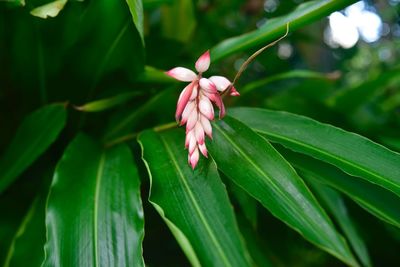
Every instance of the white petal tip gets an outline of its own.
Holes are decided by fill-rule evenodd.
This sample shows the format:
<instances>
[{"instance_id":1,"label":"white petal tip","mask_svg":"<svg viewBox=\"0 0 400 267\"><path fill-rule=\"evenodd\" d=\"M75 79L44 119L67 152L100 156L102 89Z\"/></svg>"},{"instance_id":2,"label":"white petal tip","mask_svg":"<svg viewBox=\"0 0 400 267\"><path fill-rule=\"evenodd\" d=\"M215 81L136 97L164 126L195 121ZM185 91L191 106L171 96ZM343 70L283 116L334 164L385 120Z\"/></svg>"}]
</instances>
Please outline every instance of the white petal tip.
<instances>
[{"instance_id":1,"label":"white petal tip","mask_svg":"<svg viewBox=\"0 0 400 267\"><path fill-rule=\"evenodd\" d=\"M200 56L198 60L196 61L195 66L196 70L201 73L207 71L209 67L210 63L210 54L208 49L204 54Z\"/></svg>"},{"instance_id":2,"label":"white petal tip","mask_svg":"<svg viewBox=\"0 0 400 267\"><path fill-rule=\"evenodd\" d=\"M180 81L189 82L190 82L197 78L197 75L192 71L186 68L180 67L176 67L164 73Z\"/></svg>"}]
</instances>

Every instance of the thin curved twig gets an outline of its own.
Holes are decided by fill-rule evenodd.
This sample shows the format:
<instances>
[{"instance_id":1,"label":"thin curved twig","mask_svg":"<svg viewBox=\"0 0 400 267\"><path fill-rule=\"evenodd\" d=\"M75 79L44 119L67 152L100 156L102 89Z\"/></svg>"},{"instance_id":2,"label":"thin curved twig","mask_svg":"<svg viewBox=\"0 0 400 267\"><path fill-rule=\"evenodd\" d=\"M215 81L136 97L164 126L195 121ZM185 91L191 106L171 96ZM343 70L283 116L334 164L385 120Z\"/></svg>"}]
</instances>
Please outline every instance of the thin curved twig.
<instances>
[{"instance_id":1,"label":"thin curved twig","mask_svg":"<svg viewBox=\"0 0 400 267\"><path fill-rule=\"evenodd\" d=\"M265 50L270 47L274 46L277 43L283 39L288 35L289 31L289 21L286 25L286 32L283 36L271 43L270 43L263 47L258 50L254 53L242 64L233 81L231 85L231 87L234 86L235 82L239 79L241 75L250 63L260 54Z\"/></svg>"}]
</instances>

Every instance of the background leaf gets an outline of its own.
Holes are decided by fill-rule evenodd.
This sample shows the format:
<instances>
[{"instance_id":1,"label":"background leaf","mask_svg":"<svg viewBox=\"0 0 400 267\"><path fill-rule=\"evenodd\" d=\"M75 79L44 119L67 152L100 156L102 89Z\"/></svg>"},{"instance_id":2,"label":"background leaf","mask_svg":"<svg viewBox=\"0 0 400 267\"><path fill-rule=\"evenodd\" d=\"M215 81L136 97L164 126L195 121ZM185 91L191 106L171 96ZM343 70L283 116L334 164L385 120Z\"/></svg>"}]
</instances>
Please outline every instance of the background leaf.
<instances>
[{"instance_id":1,"label":"background leaf","mask_svg":"<svg viewBox=\"0 0 400 267\"><path fill-rule=\"evenodd\" d=\"M316 0L299 5L295 10L284 16L275 18L270 20L257 30L235 37L223 41L215 46L211 50L211 58L215 62L232 54L262 45L265 45L283 35L286 31L286 24L290 21L290 32L291 32L305 25L324 17L337 10L339 10L355 2L354 0L326 0L322 1Z\"/></svg>"},{"instance_id":2,"label":"background leaf","mask_svg":"<svg viewBox=\"0 0 400 267\"><path fill-rule=\"evenodd\" d=\"M175 130L158 134L152 131L146 131L139 136L139 141L142 147L143 155L151 180L151 191L149 199L169 227L193 266L251 266L248 258L248 254L242 243L233 212L224 186L219 177L215 164L209 160L201 160L194 171L188 165L186 152L182 149L184 137L181 131Z\"/></svg>"},{"instance_id":3,"label":"background leaf","mask_svg":"<svg viewBox=\"0 0 400 267\"><path fill-rule=\"evenodd\" d=\"M46 216L47 242L45 246L45 260L42 266L144 266L142 255L143 223L143 214L139 188L140 182L136 168L127 145L121 145L105 150L100 147L88 137L84 135L80 135L73 140L66 150L56 169L51 187L47 205Z\"/></svg>"},{"instance_id":4,"label":"background leaf","mask_svg":"<svg viewBox=\"0 0 400 267\"><path fill-rule=\"evenodd\" d=\"M59 13L64 7L67 2L67 0L57 0L52 2L51 2L42 6L37 7L30 11L30 14L37 17L44 19L48 18L49 17L56 17Z\"/></svg>"},{"instance_id":5,"label":"background leaf","mask_svg":"<svg viewBox=\"0 0 400 267\"><path fill-rule=\"evenodd\" d=\"M139 92L132 92L130 93L125 93L121 94L111 97L94 101L84 104L85 105L75 107L77 110L87 112L97 112L106 110L112 108L125 102L131 99L139 94Z\"/></svg>"},{"instance_id":6,"label":"background leaf","mask_svg":"<svg viewBox=\"0 0 400 267\"><path fill-rule=\"evenodd\" d=\"M142 0L126 0L129 7L129 8L133 21L140 36L143 44L144 44L144 32L143 23L144 19L143 14L143 5Z\"/></svg>"},{"instance_id":7,"label":"background leaf","mask_svg":"<svg viewBox=\"0 0 400 267\"><path fill-rule=\"evenodd\" d=\"M192 35L196 25L196 17L194 13L194 5L192 0L175 0L171 5L163 6L161 10L162 14L161 21L162 19L162 32L165 37L177 40L183 42L187 42Z\"/></svg>"},{"instance_id":8,"label":"background leaf","mask_svg":"<svg viewBox=\"0 0 400 267\"><path fill-rule=\"evenodd\" d=\"M343 238L336 232L329 218L301 179L287 161L264 139L242 123L230 117L226 117L214 125L213 141L209 143L209 149L219 168L223 173L255 198L275 216L300 233L305 238L351 266L358 266Z\"/></svg>"},{"instance_id":9,"label":"background leaf","mask_svg":"<svg viewBox=\"0 0 400 267\"><path fill-rule=\"evenodd\" d=\"M16 178L50 146L56 139L65 125L67 113L63 104L54 104L45 106L35 111L26 117L20 125L13 139L4 153L0 161L0 193L4 191Z\"/></svg>"}]
</instances>

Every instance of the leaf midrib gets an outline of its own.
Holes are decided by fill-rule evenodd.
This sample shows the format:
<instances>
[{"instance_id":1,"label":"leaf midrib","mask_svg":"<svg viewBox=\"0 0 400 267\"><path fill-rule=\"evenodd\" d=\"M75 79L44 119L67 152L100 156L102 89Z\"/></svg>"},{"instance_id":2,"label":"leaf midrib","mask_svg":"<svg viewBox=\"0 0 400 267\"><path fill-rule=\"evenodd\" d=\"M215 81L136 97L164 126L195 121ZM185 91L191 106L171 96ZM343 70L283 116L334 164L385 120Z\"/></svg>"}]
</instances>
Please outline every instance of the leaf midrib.
<instances>
[{"instance_id":1,"label":"leaf midrib","mask_svg":"<svg viewBox=\"0 0 400 267\"><path fill-rule=\"evenodd\" d=\"M229 262L228 258L227 257L224 253L218 241L215 237L201 209L198 205L192 192L180 168L172 152L164 138L160 135L160 138L165 147L167 152L172 160L173 164L179 175L180 179L182 182L188 193L190 199L204 226L205 226L206 230L217 249L223 261L226 266L232 266Z\"/></svg>"},{"instance_id":2,"label":"leaf midrib","mask_svg":"<svg viewBox=\"0 0 400 267\"><path fill-rule=\"evenodd\" d=\"M94 265L97 267L99 266L98 243L98 218L99 198L100 194L101 182L103 174L106 155L106 154L107 153L103 152L100 158L99 163L96 174L95 187L94 207L93 218L94 230L93 228L94 240Z\"/></svg>"}]
</instances>

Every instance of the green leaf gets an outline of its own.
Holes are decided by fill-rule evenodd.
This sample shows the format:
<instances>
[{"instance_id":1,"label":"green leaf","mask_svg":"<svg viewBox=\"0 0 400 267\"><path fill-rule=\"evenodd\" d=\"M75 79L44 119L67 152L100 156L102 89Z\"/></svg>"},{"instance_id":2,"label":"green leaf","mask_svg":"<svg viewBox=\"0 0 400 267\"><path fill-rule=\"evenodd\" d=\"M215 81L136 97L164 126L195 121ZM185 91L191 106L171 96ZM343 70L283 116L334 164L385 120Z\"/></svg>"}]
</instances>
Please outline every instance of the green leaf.
<instances>
[{"instance_id":1,"label":"green leaf","mask_svg":"<svg viewBox=\"0 0 400 267\"><path fill-rule=\"evenodd\" d=\"M268 84L277 81L281 80L297 78L310 79L316 79L331 80L336 79L335 73L331 73L327 74L311 71L305 70L293 70L286 72L282 73L252 82L246 85L242 88L240 90L240 94L243 95Z\"/></svg>"},{"instance_id":2,"label":"green leaf","mask_svg":"<svg viewBox=\"0 0 400 267\"><path fill-rule=\"evenodd\" d=\"M321 123L306 117L285 112L271 111L263 109L247 108L239 108L230 110L231 114L258 132L265 135L268 139L279 143L292 150L306 154L334 165L338 167L349 174L363 178L372 183L377 184L395 193L400 196L400 154L392 151L366 138L356 134L348 132L330 125Z\"/></svg>"},{"instance_id":3,"label":"green leaf","mask_svg":"<svg viewBox=\"0 0 400 267\"><path fill-rule=\"evenodd\" d=\"M213 47L211 51L211 57L213 61L217 61L230 55L238 52L265 45L284 35L286 31L286 24L290 22L290 32L302 27L315 21L317 21L335 11L343 8L355 2L355 0L314 0L300 5L290 13L284 16L268 20L263 26L256 30L242 35L225 40Z\"/></svg>"},{"instance_id":4,"label":"green leaf","mask_svg":"<svg viewBox=\"0 0 400 267\"><path fill-rule=\"evenodd\" d=\"M308 240L351 266L358 266L343 238L337 233L332 223L302 180L287 161L263 138L242 123L230 117L225 117L224 120L214 124L213 141L209 143L209 149L220 170L242 188L255 198L273 214Z\"/></svg>"},{"instance_id":5,"label":"green leaf","mask_svg":"<svg viewBox=\"0 0 400 267\"><path fill-rule=\"evenodd\" d=\"M347 238L353 249L363 265L364 266L373 266L369 257L367 248L363 240L357 231L356 227L348 213L347 208L341 195L334 190L320 183L316 182L310 182L311 186L316 194L319 198L325 205L329 211L333 216Z\"/></svg>"},{"instance_id":6,"label":"green leaf","mask_svg":"<svg viewBox=\"0 0 400 267\"><path fill-rule=\"evenodd\" d=\"M37 7L30 11L30 14L37 17L44 19L48 18L49 17L56 17L59 13L64 7L67 2L67 0L56 0L56 1Z\"/></svg>"},{"instance_id":7,"label":"green leaf","mask_svg":"<svg viewBox=\"0 0 400 267\"><path fill-rule=\"evenodd\" d=\"M131 99L139 94L139 92L132 92L128 93L125 93L104 99L94 101L84 104L85 105L75 107L77 110L87 112L97 112L107 110L114 107L119 105Z\"/></svg>"},{"instance_id":8,"label":"green leaf","mask_svg":"<svg viewBox=\"0 0 400 267\"><path fill-rule=\"evenodd\" d=\"M165 71L160 70L150 66L145 66L144 71L139 74L135 77L135 82L146 83L163 83L167 84L176 83L177 81L173 78L165 74Z\"/></svg>"},{"instance_id":9,"label":"green leaf","mask_svg":"<svg viewBox=\"0 0 400 267\"><path fill-rule=\"evenodd\" d=\"M44 220L45 216L44 212L45 206L45 197L38 197L33 203L21 223L14 237L9 249L3 267L21 266L25 266L28 261L30 267L39 267L42 263L44 254L43 247L45 240L45 224Z\"/></svg>"},{"instance_id":10,"label":"green leaf","mask_svg":"<svg viewBox=\"0 0 400 267\"><path fill-rule=\"evenodd\" d=\"M0 194L31 164L54 142L65 125L67 115L64 104L53 104L51 105L45 106L35 111L29 115L23 120L10 144L0 160Z\"/></svg>"},{"instance_id":11,"label":"green leaf","mask_svg":"<svg viewBox=\"0 0 400 267\"><path fill-rule=\"evenodd\" d=\"M400 227L400 198L394 193L379 186L353 176L348 175L331 165L314 159L285 149L280 151L300 173L302 177L315 179L319 182L332 187L345 194L357 203L363 208L380 219L398 227Z\"/></svg>"},{"instance_id":12,"label":"green leaf","mask_svg":"<svg viewBox=\"0 0 400 267\"><path fill-rule=\"evenodd\" d=\"M178 130L161 133L157 133L153 131L146 131L139 135L139 140L143 153L143 159L147 167L151 181L150 201L167 224L189 259L193 266L251 266L248 255L241 240L234 214L227 195L225 187L221 181L214 162L202 159L194 171L187 164L187 153L183 150L184 134Z\"/></svg>"},{"instance_id":13,"label":"green leaf","mask_svg":"<svg viewBox=\"0 0 400 267\"><path fill-rule=\"evenodd\" d=\"M182 42L186 42L190 39L195 28L196 24L194 9L192 0L175 0L172 5L162 7L161 10L162 18L161 16L162 24L162 32L165 37L177 40Z\"/></svg>"},{"instance_id":14,"label":"green leaf","mask_svg":"<svg viewBox=\"0 0 400 267\"><path fill-rule=\"evenodd\" d=\"M143 44L144 46L144 35L143 20L144 22L143 13L143 5L142 0L126 0L127 4L128 4L129 8L133 21L140 36Z\"/></svg>"},{"instance_id":15,"label":"green leaf","mask_svg":"<svg viewBox=\"0 0 400 267\"><path fill-rule=\"evenodd\" d=\"M67 148L55 171L47 203L46 216L47 242L45 246L45 259L42 266L144 266L142 255L142 243L144 232L143 212L140 196L140 180L129 148L125 145L121 145L105 150L85 135L78 135Z\"/></svg>"}]
</instances>

